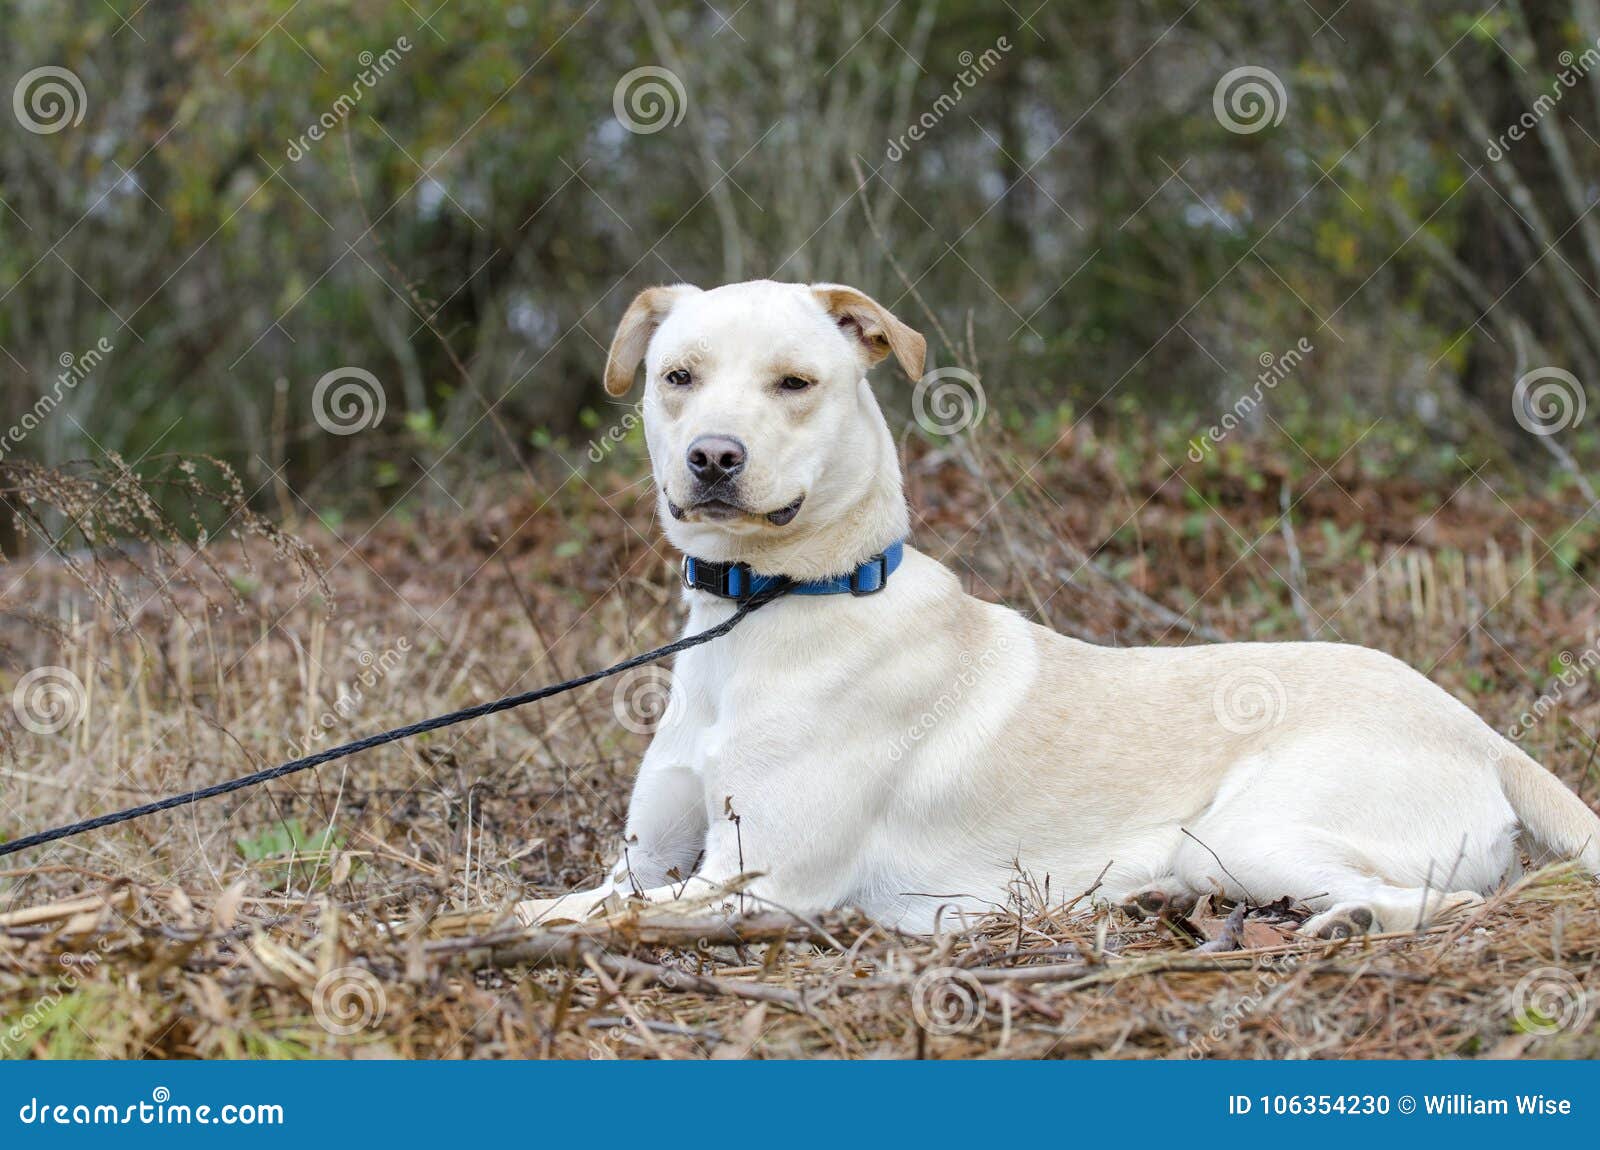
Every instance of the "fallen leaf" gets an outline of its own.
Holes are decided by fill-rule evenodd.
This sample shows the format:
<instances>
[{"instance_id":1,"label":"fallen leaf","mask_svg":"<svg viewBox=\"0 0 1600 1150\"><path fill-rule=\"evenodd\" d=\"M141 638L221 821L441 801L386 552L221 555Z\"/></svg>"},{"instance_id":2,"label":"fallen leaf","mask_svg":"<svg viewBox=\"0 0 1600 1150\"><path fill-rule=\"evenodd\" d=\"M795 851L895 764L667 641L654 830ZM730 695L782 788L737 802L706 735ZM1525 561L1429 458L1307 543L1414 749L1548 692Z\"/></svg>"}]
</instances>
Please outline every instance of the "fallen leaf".
<instances>
[{"instance_id":1,"label":"fallen leaf","mask_svg":"<svg viewBox=\"0 0 1600 1150\"><path fill-rule=\"evenodd\" d=\"M240 905L248 888L248 881L242 878L228 888L215 901L212 908L212 920L217 930L223 934L232 930L236 924Z\"/></svg>"}]
</instances>

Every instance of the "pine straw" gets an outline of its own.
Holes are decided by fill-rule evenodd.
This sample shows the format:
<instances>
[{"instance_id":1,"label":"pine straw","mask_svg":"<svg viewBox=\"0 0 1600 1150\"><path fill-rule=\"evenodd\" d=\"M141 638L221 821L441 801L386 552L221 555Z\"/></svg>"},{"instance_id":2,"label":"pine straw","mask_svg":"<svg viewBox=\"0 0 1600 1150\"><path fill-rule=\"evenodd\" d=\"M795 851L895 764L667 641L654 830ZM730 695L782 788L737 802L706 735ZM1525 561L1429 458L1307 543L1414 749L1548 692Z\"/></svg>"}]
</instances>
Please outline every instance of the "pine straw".
<instances>
[{"instance_id":1,"label":"pine straw","mask_svg":"<svg viewBox=\"0 0 1600 1150\"><path fill-rule=\"evenodd\" d=\"M1324 944L1297 938L1298 909L1202 907L1184 924L1137 924L1085 892L1048 891L1048 877L1017 874L1009 913L945 924L937 939L902 937L846 912L803 921L754 903L737 923L709 907L677 918L625 908L603 922L526 934L505 914L517 899L592 884L610 859L643 736L625 729L649 683L634 680L374 752L307 777L48 847L0 869L0 1053L7 1056L788 1057L1597 1057L1589 1004L1600 1002L1600 890L1562 872L1538 873L1467 919L1422 933ZM671 634L678 620L670 562L649 521L649 488L623 476L559 491L480 492L469 515L387 522L337 538L309 527L341 612L329 616L320 586L263 558L245 581L247 538L206 552L244 606L218 612L205 582L163 579L160 593L112 561L123 611L99 614L67 562L0 571L13 676L43 664L69 667L87 686L82 719L54 737L27 732L1 707L0 832L8 836L250 771L291 754L600 666ZM1052 460L1024 480L1003 515L982 513L1021 473L1004 458L917 457L910 461L920 543L938 555L951 545L974 593L1028 607L1059 628L1111 642L1186 641L1191 626L1228 637L1296 637L1301 624L1275 571L1289 571L1275 490L1225 492L1198 532L1183 487L1130 483L1080 454L1069 471ZM1543 690L1555 654L1593 641L1597 602L1581 580L1545 561L1529 537L1560 534L1566 510L1469 488L1436 513L1413 488L1340 474L1362 504L1376 555L1342 551L1301 516L1345 526L1355 514L1336 489L1317 490L1297 514L1311 602L1347 640L1373 643L1413 661L1504 728ZM1571 783L1591 779L1599 702L1587 680L1567 687L1522 742ZM1259 561L1241 562L1225 517L1259 546ZM1116 530L1137 511L1138 537Z\"/></svg>"},{"instance_id":2,"label":"pine straw","mask_svg":"<svg viewBox=\"0 0 1600 1150\"><path fill-rule=\"evenodd\" d=\"M1468 919L1421 933L1311 944L1275 927L1270 945L1205 954L1178 928L1130 924L1115 911L993 916L932 941L896 936L852 915L829 915L805 925L785 914L671 916L627 910L606 921L529 933L446 920L392 930L328 897L215 899L201 906L175 889L114 882L94 887L102 912L71 908L69 920L8 927L0 954L7 997L31 1001L16 1054L187 1057L347 1054L368 1057L1128 1057L1596 1057L1600 1035L1580 1027L1575 1000L1515 989L1533 985L1600 987L1600 907L1588 883L1543 874Z\"/></svg>"}]
</instances>

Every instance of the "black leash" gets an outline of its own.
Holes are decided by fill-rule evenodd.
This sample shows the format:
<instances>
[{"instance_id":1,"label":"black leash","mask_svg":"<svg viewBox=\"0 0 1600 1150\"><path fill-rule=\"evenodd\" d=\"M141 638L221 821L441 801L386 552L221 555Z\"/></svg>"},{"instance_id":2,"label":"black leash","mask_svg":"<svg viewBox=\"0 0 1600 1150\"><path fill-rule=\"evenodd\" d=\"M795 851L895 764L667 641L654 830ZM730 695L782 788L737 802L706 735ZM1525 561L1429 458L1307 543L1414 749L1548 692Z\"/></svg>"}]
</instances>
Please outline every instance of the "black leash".
<instances>
[{"instance_id":1,"label":"black leash","mask_svg":"<svg viewBox=\"0 0 1600 1150\"><path fill-rule=\"evenodd\" d=\"M723 623L601 670L559 683L393 729L242 777L161 800L29 835L0 845L0 857L73 836L265 783L382 745L539 701L632 669L703 644L727 634L750 614L788 592L791 585L786 581L742 601L737 611Z\"/></svg>"}]
</instances>

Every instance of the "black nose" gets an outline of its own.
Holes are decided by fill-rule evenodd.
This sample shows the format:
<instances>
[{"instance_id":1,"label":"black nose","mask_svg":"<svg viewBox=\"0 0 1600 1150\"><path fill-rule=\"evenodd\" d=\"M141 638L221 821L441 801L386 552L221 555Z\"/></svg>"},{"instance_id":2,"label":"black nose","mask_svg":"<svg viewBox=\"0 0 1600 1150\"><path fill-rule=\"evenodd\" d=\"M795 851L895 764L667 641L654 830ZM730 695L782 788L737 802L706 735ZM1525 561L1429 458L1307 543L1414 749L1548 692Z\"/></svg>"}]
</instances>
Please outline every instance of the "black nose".
<instances>
[{"instance_id":1,"label":"black nose","mask_svg":"<svg viewBox=\"0 0 1600 1150\"><path fill-rule=\"evenodd\" d=\"M701 436L692 441L687 453L687 460L690 472L701 484L709 485L737 475L744 468L746 461L746 447L739 439L726 436Z\"/></svg>"}]
</instances>

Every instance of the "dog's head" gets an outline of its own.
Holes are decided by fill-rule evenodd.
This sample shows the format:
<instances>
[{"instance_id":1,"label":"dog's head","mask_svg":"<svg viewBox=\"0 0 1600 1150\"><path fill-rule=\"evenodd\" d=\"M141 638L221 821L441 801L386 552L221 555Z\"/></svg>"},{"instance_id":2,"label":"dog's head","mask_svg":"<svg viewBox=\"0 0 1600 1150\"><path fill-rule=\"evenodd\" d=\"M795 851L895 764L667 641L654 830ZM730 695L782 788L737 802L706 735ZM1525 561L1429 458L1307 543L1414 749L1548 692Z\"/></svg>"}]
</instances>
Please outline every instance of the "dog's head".
<instances>
[{"instance_id":1,"label":"dog's head","mask_svg":"<svg viewBox=\"0 0 1600 1150\"><path fill-rule=\"evenodd\" d=\"M646 289L633 300L617 329L606 364L605 387L615 397L628 392L641 359L647 368L643 408L646 436L668 538L682 551L705 559L746 561L758 571L808 578L842 573L906 532L906 515L893 439L864 377L868 367L891 354L913 379L921 375L925 340L860 290L833 284L804 285L757 281L704 290L684 285Z\"/></svg>"}]
</instances>

